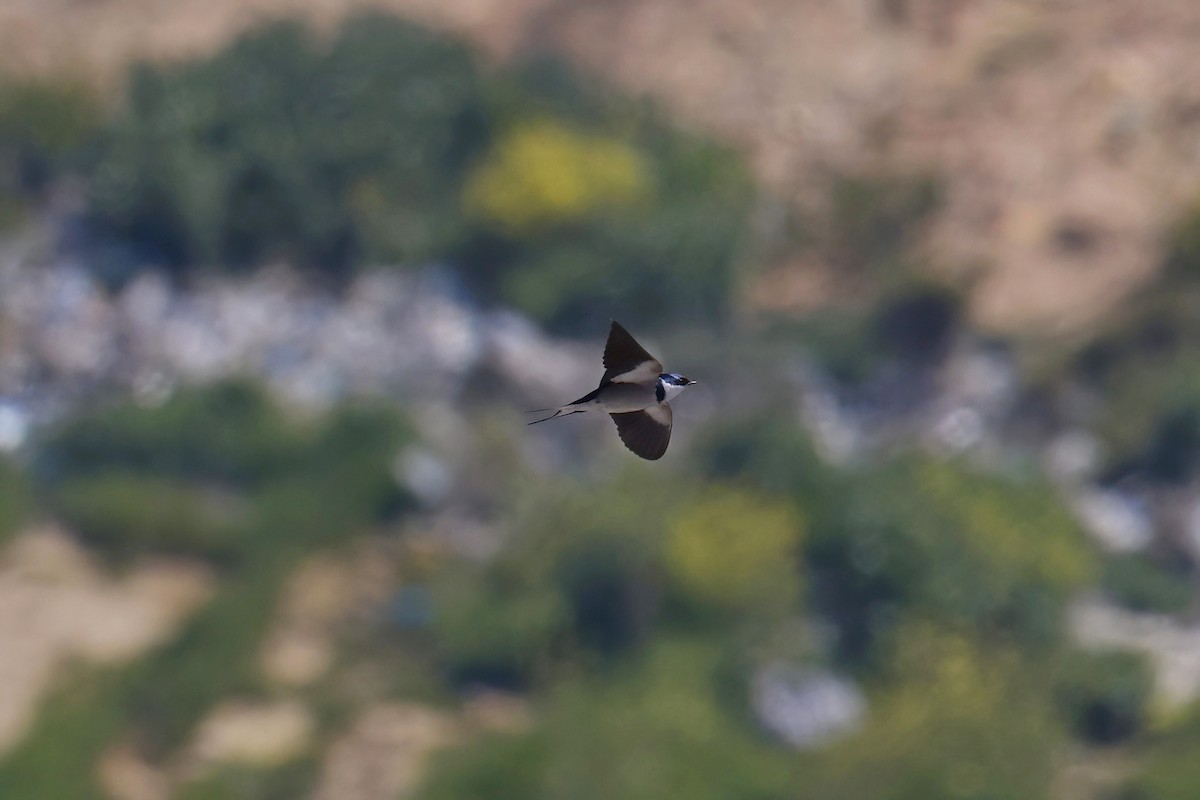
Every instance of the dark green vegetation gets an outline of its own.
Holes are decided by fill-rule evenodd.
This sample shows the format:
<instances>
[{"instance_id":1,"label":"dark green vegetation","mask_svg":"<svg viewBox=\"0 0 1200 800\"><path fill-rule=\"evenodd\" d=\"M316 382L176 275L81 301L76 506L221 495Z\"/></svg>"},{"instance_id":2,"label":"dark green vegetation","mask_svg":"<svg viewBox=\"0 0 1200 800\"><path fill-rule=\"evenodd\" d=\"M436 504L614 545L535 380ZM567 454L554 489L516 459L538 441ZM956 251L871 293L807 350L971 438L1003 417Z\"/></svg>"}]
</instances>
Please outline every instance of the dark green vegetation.
<instances>
[{"instance_id":1,"label":"dark green vegetation","mask_svg":"<svg viewBox=\"0 0 1200 800\"><path fill-rule=\"evenodd\" d=\"M1139 763L1162 767L1135 771L1129 797L1172 798L1190 766L1181 756L1191 727L1150 728L1148 666L1134 654L1079 652L1064 639L1064 606L1074 593L1114 579L1049 490L1033 474L1005 477L981 474L969 466L906 455L850 472L824 466L798 428L771 413L704 430L683 473L635 463L608 478L537 480L515 464L514 492L497 506L508 544L485 562L441 558L414 572L398 590L428 593L432 622L379 612L380 628L354 650L354 658L403 657L376 699L449 697L487 685L526 695L535 709L532 729L480 735L435 757L420 798L663 797L682 786L698 798L949 798L969 800L1045 797L1070 747L1133 747ZM120 405L89 412L50 431L35 447L32 484L44 512L59 515L117 568L146 553L185 554L208 561L219 573L219 591L168 643L127 665L68 676L20 745L0 765L0 785L25 797L100 798L89 765L115 740L134 741L147 759L164 762L186 744L200 718L223 699L270 692L255 662L285 579L304 554L339 547L372 530L403 531L411 503L390 477L390 459L412 435L402 419L384 409L354 406L306 423L291 419L252 385L228 383L178 394L159 408ZM757 725L749 704L755 674L771 663L828 666L860 682L872 708L861 728L815 751L791 752ZM229 768L182 786L180 797L291 797L313 785L316 755L271 768ZM4 485L21 506L35 506L21 470L11 469ZM346 723L341 700L321 716L323 740ZM312 696L318 709L332 698Z\"/></svg>"},{"instance_id":2,"label":"dark green vegetation","mask_svg":"<svg viewBox=\"0 0 1200 800\"><path fill-rule=\"evenodd\" d=\"M154 264L184 275L212 269L245 270L279 259L307 267L336 284L366 265L448 263L485 299L514 305L556 330L587 331L609 319L599 308L620 308L622 319L640 325L723 319L733 302L755 191L739 157L715 143L676 131L647 106L615 98L571 75L562 63L537 61L508 71L484 70L464 45L390 16L371 14L350 19L333 37L320 36L299 23L279 22L250 32L210 60L133 69L125 97L102 126L94 100L71 87L18 87L0 94L0 198L29 197L51 177L70 170L85 180L90 198L90 228L104 244L102 266L105 278L118 284L135 270Z\"/></svg>"},{"instance_id":3,"label":"dark green vegetation","mask_svg":"<svg viewBox=\"0 0 1200 800\"><path fill-rule=\"evenodd\" d=\"M223 698L263 691L254 660L276 607L281 584L301 557L317 548L335 547L369 528L392 520L409 506L408 498L389 477L390 460L411 434L393 409L351 406L314 423L292 422L259 390L243 383L228 383L178 395L162 406L146 410L124 404L85 414L49 433L37 448L37 484L48 511L61 515L88 543L119 566L131 557L159 553L184 554L205 558L218 569L219 593L187 622L174 640L123 669L73 677L39 718L33 730L0 767L0 786L16 797L101 798L89 766L119 735L131 736L150 758L166 758L185 742L199 718ZM231 785L251 787L225 797L293 796L290 789L264 794L265 776L251 780L231 779Z\"/></svg>"},{"instance_id":4,"label":"dark green vegetation","mask_svg":"<svg viewBox=\"0 0 1200 800\"><path fill-rule=\"evenodd\" d=\"M103 124L102 109L97 99L81 85L70 83L5 82L0 74L0 230L20 216L26 202L36 202L50 183L66 171L78 166L83 152L98 134Z\"/></svg>"}]
</instances>

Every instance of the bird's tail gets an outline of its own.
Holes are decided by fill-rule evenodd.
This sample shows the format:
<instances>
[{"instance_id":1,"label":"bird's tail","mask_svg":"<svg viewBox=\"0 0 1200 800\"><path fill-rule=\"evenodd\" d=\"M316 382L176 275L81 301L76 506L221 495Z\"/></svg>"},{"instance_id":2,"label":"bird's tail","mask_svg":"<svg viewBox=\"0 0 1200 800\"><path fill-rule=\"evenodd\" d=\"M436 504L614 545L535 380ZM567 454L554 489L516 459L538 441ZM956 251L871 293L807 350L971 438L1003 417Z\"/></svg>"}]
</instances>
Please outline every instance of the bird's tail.
<instances>
[{"instance_id":1,"label":"bird's tail","mask_svg":"<svg viewBox=\"0 0 1200 800\"><path fill-rule=\"evenodd\" d=\"M574 409L570 406L565 406L557 409L549 416L527 423L527 425L532 425L547 421L561 416L565 416L576 413L582 413L579 409ZM537 413L549 411L552 409L541 409L528 412L529 413Z\"/></svg>"}]
</instances>

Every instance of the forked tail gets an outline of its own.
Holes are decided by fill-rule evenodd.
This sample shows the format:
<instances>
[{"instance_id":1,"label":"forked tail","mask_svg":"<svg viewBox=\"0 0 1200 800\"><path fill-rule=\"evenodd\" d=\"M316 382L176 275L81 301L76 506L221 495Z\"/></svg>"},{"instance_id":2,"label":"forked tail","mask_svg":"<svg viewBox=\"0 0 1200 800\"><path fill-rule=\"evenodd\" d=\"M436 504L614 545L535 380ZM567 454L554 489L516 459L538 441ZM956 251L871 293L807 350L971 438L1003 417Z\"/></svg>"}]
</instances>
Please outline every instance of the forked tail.
<instances>
[{"instance_id":1,"label":"forked tail","mask_svg":"<svg viewBox=\"0 0 1200 800\"><path fill-rule=\"evenodd\" d=\"M565 416L577 413L583 413L579 410L572 410L569 405L556 410L551 415L526 424L531 425L547 421L561 416ZM551 410L552 409L541 409L527 412L528 413L539 413Z\"/></svg>"}]
</instances>

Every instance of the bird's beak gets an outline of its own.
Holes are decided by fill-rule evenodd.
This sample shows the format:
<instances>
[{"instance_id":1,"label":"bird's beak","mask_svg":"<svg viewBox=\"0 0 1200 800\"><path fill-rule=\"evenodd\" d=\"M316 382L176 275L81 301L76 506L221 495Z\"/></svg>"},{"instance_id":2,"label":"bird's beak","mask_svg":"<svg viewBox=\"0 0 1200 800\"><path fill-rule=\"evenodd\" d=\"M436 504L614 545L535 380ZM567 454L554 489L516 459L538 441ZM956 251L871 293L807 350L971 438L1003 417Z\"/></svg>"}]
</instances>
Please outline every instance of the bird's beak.
<instances>
[{"instance_id":1,"label":"bird's beak","mask_svg":"<svg viewBox=\"0 0 1200 800\"><path fill-rule=\"evenodd\" d=\"M698 383L698 381L691 379L690 378L687 385L693 385Z\"/></svg>"}]
</instances>

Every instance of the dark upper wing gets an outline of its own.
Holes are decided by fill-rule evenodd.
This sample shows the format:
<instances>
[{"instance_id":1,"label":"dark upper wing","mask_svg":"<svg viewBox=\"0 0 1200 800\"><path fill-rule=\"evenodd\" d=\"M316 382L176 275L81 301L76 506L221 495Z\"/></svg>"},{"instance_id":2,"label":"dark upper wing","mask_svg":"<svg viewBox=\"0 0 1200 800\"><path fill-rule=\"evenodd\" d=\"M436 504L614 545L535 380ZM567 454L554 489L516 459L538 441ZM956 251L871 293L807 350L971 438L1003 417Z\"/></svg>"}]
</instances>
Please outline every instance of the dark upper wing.
<instances>
[{"instance_id":1,"label":"dark upper wing","mask_svg":"<svg viewBox=\"0 0 1200 800\"><path fill-rule=\"evenodd\" d=\"M601 381L602 386L610 382L627 383L647 383L657 379L662 372L662 364L637 343L635 339L618 323L613 320L605 349L603 361L606 370Z\"/></svg>"},{"instance_id":2,"label":"dark upper wing","mask_svg":"<svg viewBox=\"0 0 1200 800\"><path fill-rule=\"evenodd\" d=\"M669 443L672 427L672 410L668 404L663 403L641 411L614 414L610 415L616 424L620 438L628 449L644 459L657 460L665 454Z\"/></svg>"}]
</instances>

